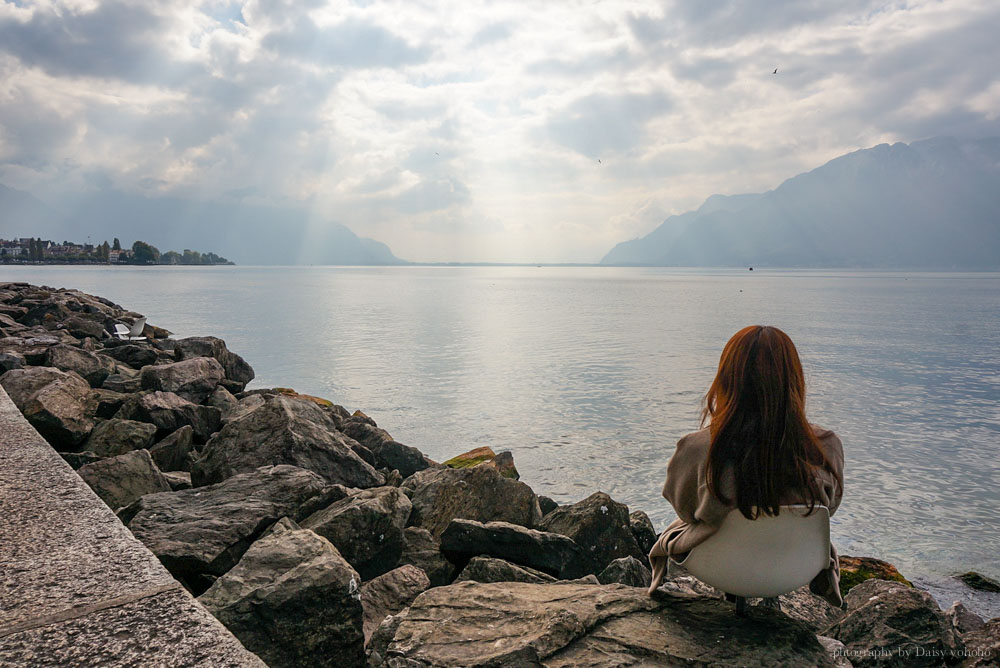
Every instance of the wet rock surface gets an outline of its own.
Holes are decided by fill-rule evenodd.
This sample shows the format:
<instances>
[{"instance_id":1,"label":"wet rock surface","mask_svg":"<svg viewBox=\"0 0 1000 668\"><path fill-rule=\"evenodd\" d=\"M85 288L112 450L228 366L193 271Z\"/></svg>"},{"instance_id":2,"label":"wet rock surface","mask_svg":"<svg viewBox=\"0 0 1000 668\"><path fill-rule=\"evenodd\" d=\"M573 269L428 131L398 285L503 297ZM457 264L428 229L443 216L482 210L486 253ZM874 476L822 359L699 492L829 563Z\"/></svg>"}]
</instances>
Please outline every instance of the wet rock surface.
<instances>
[{"instance_id":1,"label":"wet rock surface","mask_svg":"<svg viewBox=\"0 0 1000 668\"><path fill-rule=\"evenodd\" d=\"M105 458L81 467L76 471L80 476L109 507L114 510L132 503L145 495L172 491L170 484L156 467L147 450L140 449L116 456Z\"/></svg>"},{"instance_id":2,"label":"wet rock surface","mask_svg":"<svg viewBox=\"0 0 1000 668\"><path fill-rule=\"evenodd\" d=\"M583 550L572 540L560 534L529 529L506 522L493 522L483 523L472 520L454 519L441 536L441 552L451 561L462 568L470 558L477 556L490 556L540 570L563 579L572 579L586 574L588 560Z\"/></svg>"},{"instance_id":3,"label":"wet rock surface","mask_svg":"<svg viewBox=\"0 0 1000 668\"><path fill-rule=\"evenodd\" d=\"M628 507L615 501L604 492L597 492L577 503L563 506L546 515L538 525L538 529L565 535L584 548L589 563L587 572L600 573L614 560L630 556L642 562L646 562L646 554L641 551L632 533Z\"/></svg>"},{"instance_id":4,"label":"wet rock surface","mask_svg":"<svg viewBox=\"0 0 1000 668\"><path fill-rule=\"evenodd\" d=\"M403 565L365 583L361 589L361 601L364 611L364 636L366 645L375 630L388 615L396 614L411 604L416 597L430 587L430 582L426 574L420 569L411 565Z\"/></svg>"}]
</instances>

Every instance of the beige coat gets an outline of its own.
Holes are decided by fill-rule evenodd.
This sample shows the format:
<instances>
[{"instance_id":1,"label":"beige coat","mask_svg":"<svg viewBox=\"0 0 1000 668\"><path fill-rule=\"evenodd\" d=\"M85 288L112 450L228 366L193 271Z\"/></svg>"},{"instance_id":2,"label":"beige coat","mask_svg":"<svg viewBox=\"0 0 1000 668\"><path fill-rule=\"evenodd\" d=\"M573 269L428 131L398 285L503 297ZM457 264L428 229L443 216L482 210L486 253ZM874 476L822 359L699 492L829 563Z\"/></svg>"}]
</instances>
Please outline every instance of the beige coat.
<instances>
[{"instance_id":1,"label":"beige coat","mask_svg":"<svg viewBox=\"0 0 1000 668\"><path fill-rule=\"evenodd\" d=\"M678 443L674 454L669 461L663 495L673 506L678 516L660 536L649 554L650 562L653 567L653 580L650 593L659 586L666 572L668 556L680 562L692 548L704 541L717 531L725 517L735 506L724 504L708 490L705 466L710 445L710 430L706 428L684 436ZM836 511L842 499L844 455L841 442L834 432L812 425L831 464L831 470L817 471L820 493L818 503L828 507L831 517ZM839 566L836 551L831 543L830 561L827 568L816 576L810 584L810 590L837 607L843 602L839 590ZM722 476L722 493L732 499L735 494L735 479L731 469ZM803 503L805 499L791 493L783 504Z\"/></svg>"}]
</instances>

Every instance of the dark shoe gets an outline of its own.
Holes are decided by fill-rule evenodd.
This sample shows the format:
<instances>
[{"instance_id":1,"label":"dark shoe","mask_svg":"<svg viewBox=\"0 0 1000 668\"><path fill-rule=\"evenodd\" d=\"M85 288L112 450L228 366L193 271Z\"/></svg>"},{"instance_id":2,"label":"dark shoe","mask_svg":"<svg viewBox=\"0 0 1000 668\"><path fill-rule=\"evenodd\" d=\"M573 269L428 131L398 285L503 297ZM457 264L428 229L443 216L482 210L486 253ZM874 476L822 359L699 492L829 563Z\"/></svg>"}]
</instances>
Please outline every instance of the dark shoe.
<instances>
[{"instance_id":1,"label":"dark shoe","mask_svg":"<svg viewBox=\"0 0 1000 668\"><path fill-rule=\"evenodd\" d=\"M772 597L770 598L763 598L759 604L758 603L759 607L763 607L781 611L781 607L779 599L776 597Z\"/></svg>"}]
</instances>

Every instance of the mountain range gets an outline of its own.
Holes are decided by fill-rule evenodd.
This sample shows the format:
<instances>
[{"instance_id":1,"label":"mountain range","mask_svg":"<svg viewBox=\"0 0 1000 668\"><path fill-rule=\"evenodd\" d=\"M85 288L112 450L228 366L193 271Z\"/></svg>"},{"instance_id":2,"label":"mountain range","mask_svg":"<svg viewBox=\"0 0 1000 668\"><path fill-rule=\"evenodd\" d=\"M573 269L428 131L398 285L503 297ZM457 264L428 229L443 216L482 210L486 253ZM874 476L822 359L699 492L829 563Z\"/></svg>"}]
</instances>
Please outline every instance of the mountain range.
<instances>
[{"instance_id":1,"label":"mountain range","mask_svg":"<svg viewBox=\"0 0 1000 668\"><path fill-rule=\"evenodd\" d=\"M127 246L136 240L146 241L163 250L189 248L213 251L244 264L394 265L407 263L395 256L385 243L358 236L344 225L318 217L307 209L235 202L202 202L173 197L147 197L106 189L52 205L29 193L0 185L0 238L40 237L57 241L66 240L98 243L118 236Z\"/></svg>"},{"instance_id":2,"label":"mountain range","mask_svg":"<svg viewBox=\"0 0 1000 668\"><path fill-rule=\"evenodd\" d=\"M974 140L940 137L911 143L884 144L843 155L815 169L789 179L775 189L762 193L730 196L712 195L697 210L670 217L644 237L616 245L600 262L605 265L832 267L939 269L1000 269L1000 137Z\"/></svg>"}]
</instances>

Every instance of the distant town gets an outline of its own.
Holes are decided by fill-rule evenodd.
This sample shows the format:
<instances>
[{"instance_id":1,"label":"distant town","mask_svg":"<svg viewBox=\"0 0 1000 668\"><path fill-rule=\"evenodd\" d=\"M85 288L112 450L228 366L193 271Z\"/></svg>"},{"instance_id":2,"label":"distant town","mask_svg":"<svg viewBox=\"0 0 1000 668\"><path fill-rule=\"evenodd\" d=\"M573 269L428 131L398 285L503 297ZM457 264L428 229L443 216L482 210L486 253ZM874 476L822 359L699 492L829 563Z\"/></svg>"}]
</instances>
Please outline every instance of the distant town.
<instances>
[{"instance_id":1,"label":"distant town","mask_svg":"<svg viewBox=\"0 0 1000 668\"><path fill-rule=\"evenodd\" d=\"M58 242L36 238L19 238L10 240L0 239L0 263L9 264L106 264L133 265L231 265L235 263L211 252L203 253L187 249L182 252L170 251L162 253L154 246L142 241L135 241L130 248L123 248L118 238L95 245L89 243L80 244L69 241Z\"/></svg>"}]
</instances>

